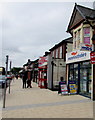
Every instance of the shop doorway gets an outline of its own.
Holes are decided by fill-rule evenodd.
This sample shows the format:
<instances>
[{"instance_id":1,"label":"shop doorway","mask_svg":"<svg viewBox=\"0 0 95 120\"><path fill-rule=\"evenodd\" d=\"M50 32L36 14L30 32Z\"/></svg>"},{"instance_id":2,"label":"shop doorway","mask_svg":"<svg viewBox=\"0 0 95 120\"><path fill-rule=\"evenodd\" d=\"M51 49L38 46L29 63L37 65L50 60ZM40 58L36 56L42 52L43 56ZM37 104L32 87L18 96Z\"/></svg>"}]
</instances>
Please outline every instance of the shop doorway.
<instances>
[{"instance_id":1,"label":"shop doorway","mask_svg":"<svg viewBox=\"0 0 95 120\"><path fill-rule=\"evenodd\" d=\"M69 73L68 82L74 82L76 84L77 88L77 93L88 97L91 97L91 63L88 61L84 62L71 64L69 66Z\"/></svg>"},{"instance_id":2,"label":"shop doorway","mask_svg":"<svg viewBox=\"0 0 95 120\"><path fill-rule=\"evenodd\" d=\"M79 64L77 63L75 64L70 64L69 67L69 83L73 83L76 84L77 93L78 93L79 79Z\"/></svg>"},{"instance_id":3,"label":"shop doorway","mask_svg":"<svg viewBox=\"0 0 95 120\"><path fill-rule=\"evenodd\" d=\"M91 64L88 62L84 62L80 64L80 92L79 93L89 97L91 97Z\"/></svg>"}]
</instances>

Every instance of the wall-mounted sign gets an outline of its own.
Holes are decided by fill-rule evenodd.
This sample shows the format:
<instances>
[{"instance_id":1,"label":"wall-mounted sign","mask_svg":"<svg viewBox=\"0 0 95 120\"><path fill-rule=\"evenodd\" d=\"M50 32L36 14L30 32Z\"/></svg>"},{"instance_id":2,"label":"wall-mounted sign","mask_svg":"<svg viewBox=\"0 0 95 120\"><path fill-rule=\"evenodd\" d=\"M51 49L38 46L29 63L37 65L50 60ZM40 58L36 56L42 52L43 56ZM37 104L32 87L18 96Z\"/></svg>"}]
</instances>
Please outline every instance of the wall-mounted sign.
<instances>
[{"instance_id":1,"label":"wall-mounted sign","mask_svg":"<svg viewBox=\"0 0 95 120\"><path fill-rule=\"evenodd\" d=\"M80 44L80 50L85 51L92 51L92 45L90 44Z\"/></svg>"},{"instance_id":2,"label":"wall-mounted sign","mask_svg":"<svg viewBox=\"0 0 95 120\"><path fill-rule=\"evenodd\" d=\"M47 65L47 58L45 57L40 57L38 63L39 63L39 67L41 67Z\"/></svg>"},{"instance_id":3,"label":"wall-mounted sign","mask_svg":"<svg viewBox=\"0 0 95 120\"><path fill-rule=\"evenodd\" d=\"M90 51L84 51L76 50L78 51L73 51L69 53L66 54L66 64L71 63L77 62L81 61L90 60Z\"/></svg>"},{"instance_id":4,"label":"wall-mounted sign","mask_svg":"<svg viewBox=\"0 0 95 120\"><path fill-rule=\"evenodd\" d=\"M91 64L95 64L95 52L94 51L90 53L91 63Z\"/></svg>"}]
</instances>

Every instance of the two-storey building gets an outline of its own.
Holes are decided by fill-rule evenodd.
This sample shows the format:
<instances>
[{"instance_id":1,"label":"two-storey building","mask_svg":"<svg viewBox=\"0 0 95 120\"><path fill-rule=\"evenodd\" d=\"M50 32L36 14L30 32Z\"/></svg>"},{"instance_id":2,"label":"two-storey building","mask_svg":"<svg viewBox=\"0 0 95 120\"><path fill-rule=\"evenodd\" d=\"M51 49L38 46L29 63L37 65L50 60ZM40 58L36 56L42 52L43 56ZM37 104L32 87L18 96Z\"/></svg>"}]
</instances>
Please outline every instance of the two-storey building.
<instances>
[{"instance_id":1,"label":"two-storey building","mask_svg":"<svg viewBox=\"0 0 95 120\"><path fill-rule=\"evenodd\" d=\"M58 90L59 81L62 79L65 81L66 81L66 52L70 52L72 49L72 42L73 44L72 39L72 37L65 39L60 42L54 46L50 49L49 50L50 52L47 57L48 58L47 71L47 85L48 89L54 90Z\"/></svg>"},{"instance_id":2,"label":"two-storey building","mask_svg":"<svg viewBox=\"0 0 95 120\"><path fill-rule=\"evenodd\" d=\"M67 79L68 85L70 82L74 82L76 85L77 89L77 93L88 97L91 97L92 89L92 68L90 60L90 53L92 50L92 37L95 31L95 10L82 6L75 4L75 5L70 21L68 26L67 31L68 32L73 36L73 48L72 52L67 53L66 55L67 73Z\"/></svg>"}]
</instances>

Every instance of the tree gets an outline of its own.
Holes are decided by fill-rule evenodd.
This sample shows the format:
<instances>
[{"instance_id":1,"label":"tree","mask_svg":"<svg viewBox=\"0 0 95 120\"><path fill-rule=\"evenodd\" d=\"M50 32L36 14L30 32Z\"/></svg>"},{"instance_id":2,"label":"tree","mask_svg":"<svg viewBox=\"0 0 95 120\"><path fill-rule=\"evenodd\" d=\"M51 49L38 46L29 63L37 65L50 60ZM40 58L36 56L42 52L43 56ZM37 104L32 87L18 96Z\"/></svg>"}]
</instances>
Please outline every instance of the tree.
<instances>
[{"instance_id":1,"label":"tree","mask_svg":"<svg viewBox=\"0 0 95 120\"><path fill-rule=\"evenodd\" d=\"M15 74L19 74L19 71L23 69L20 67L13 67L11 70L12 73Z\"/></svg>"}]
</instances>

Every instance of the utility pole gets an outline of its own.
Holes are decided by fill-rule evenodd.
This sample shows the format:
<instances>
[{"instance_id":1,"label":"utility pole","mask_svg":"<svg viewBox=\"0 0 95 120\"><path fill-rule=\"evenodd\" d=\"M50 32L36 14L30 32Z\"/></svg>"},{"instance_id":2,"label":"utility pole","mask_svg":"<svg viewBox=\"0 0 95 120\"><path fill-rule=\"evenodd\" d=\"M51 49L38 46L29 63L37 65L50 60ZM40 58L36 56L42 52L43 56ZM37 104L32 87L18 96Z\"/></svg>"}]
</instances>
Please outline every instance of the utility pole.
<instances>
[{"instance_id":1,"label":"utility pole","mask_svg":"<svg viewBox=\"0 0 95 120\"><path fill-rule=\"evenodd\" d=\"M11 62L10 60L10 72L11 70L12 60Z\"/></svg>"},{"instance_id":2,"label":"utility pole","mask_svg":"<svg viewBox=\"0 0 95 120\"><path fill-rule=\"evenodd\" d=\"M6 80L5 78L5 83L4 90L3 103L3 108L5 108L5 104L6 96ZM7 77L8 65L8 57L10 56L6 55L6 70L5 74L6 72L6 77Z\"/></svg>"}]
</instances>

